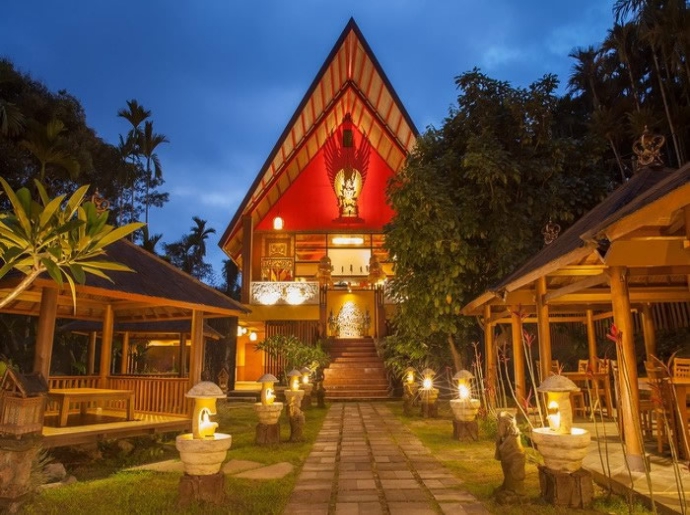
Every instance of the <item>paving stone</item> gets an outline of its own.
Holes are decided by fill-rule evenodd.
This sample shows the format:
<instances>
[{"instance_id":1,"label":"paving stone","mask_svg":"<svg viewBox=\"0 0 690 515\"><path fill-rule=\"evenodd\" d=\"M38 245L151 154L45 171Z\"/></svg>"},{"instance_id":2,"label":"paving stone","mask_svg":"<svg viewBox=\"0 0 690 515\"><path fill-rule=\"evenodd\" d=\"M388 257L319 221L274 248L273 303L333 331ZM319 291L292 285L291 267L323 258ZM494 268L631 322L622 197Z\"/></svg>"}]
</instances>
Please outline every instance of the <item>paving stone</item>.
<instances>
[{"instance_id":1,"label":"paving stone","mask_svg":"<svg viewBox=\"0 0 690 515\"><path fill-rule=\"evenodd\" d=\"M428 502L428 494L420 488L415 489L405 490L384 490L384 496L388 502L404 502L414 501L421 502L423 501Z\"/></svg>"},{"instance_id":2,"label":"paving stone","mask_svg":"<svg viewBox=\"0 0 690 515\"><path fill-rule=\"evenodd\" d=\"M294 466L292 464L285 462L279 463L259 468L245 471L234 475L234 477L239 478L262 480L279 479L284 477L289 474L294 470Z\"/></svg>"},{"instance_id":3,"label":"paving stone","mask_svg":"<svg viewBox=\"0 0 690 515\"><path fill-rule=\"evenodd\" d=\"M397 513L408 515L437 515L437 510L428 503L418 502L389 502L388 505L391 514L399 514Z\"/></svg>"},{"instance_id":4,"label":"paving stone","mask_svg":"<svg viewBox=\"0 0 690 515\"><path fill-rule=\"evenodd\" d=\"M295 503L294 504L290 503L283 512L283 515L328 515L329 511L329 503L311 504L308 505Z\"/></svg>"},{"instance_id":5,"label":"paving stone","mask_svg":"<svg viewBox=\"0 0 690 515\"><path fill-rule=\"evenodd\" d=\"M222 469L225 474L234 474L246 471L247 470L255 469L263 466L263 464L256 462L244 460L236 460L234 459L229 461L223 465Z\"/></svg>"}]
</instances>

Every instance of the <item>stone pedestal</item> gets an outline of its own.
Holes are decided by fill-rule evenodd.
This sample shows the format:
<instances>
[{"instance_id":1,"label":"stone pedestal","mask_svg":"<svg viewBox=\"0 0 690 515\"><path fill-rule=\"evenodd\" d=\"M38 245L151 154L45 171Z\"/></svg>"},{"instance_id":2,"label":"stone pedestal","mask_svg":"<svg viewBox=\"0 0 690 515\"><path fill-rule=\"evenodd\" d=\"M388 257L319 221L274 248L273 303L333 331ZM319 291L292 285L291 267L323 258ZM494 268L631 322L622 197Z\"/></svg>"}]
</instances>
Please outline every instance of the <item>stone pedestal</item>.
<instances>
[{"instance_id":1,"label":"stone pedestal","mask_svg":"<svg viewBox=\"0 0 690 515\"><path fill-rule=\"evenodd\" d=\"M312 398L313 384L302 384L301 388L304 392L304 396L301 402L301 409L304 410L312 406Z\"/></svg>"},{"instance_id":2,"label":"stone pedestal","mask_svg":"<svg viewBox=\"0 0 690 515\"><path fill-rule=\"evenodd\" d=\"M301 409L302 402L306 392L302 390L291 391L293 390L286 390L285 393L286 400L288 404L288 412L290 423L291 433L289 442L299 442L304 441L303 430L305 419L304 415Z\"/></svg>"},{"instance_id":3,"label":"stone pedestal","mask_svg":"<svg viewBox=\"0 0 690 515\"><path fill-rule=\"evenodd\" d=\"M255 443L258 445L272 445L280 443L280 423L268 424L259 423L256 427L255 438Z\"/></svg>"},{"instance_id":4,"label":"stone pedestal","mask_svg":"<svg viewBox=\"0 0 690 515\"><path fill-rule=\"evenodd\" d=\"M192 432L180 435L176 437L176 447L180 454L180 458L183 464L185 473L193 476L212 475L218 473L223 462L227 456L227 452L231 445L232 439L231 435L219 433L215 433L212 437L200 439L194 439Z\"/></svg>"},{"instance_id":5,"label":"stone pedestal","mask_svg":"<svg viewBox=\"0 0 690 515\"><path fill-rule=\"evenodd\" d=\"M435 388L429 389L420 389L421 405L421 413L422 417L427 418L436 418L438 415L438 407L437 402L439 390Z\"/></svg>"},{"instance_id":6,"label":"stone pedestal","mask_svg":"<svg viewBox=\"0 0 690 515\"><path fill-rule=\"evenodd\" d=\"M225 500L225 475L222 471L211 475L194 475L184 474L180 480L178 488L178 506L185 507L194 502L204 502L219 505L223 504Z\"/></svg>"},{"instance_id":7,"label":"stone pedestal","mask_svg":"<svg viewBox=\"0 0 690 515\"><path fill-rule=\"evenodd\" d=\"M42 437L38 435L25 435L20 438L0 438L0 513L5 513L5 509L10 513L19 508L26 495L31 493L31 471L32 463L38 454L41 447Z\"/></svg>"},{"instance_id":8,"label":"stone pedestal","mask_svg":"<svg viewBox=\"0 0 690 515\"><path fill-rule=\"evenodd\" d=\"M478 423L476 419L468 422L466 421L453 420L453 438L457 440L466 441L478 441Z\"/></svg>"},{"instance_id":9,"label":"stone pedestal","mask_svg":"<svg viewBox=\"0 0 690 515\"><path fill-rule=\"evenodd\" d=\"M591 474L583 469L580 469L574 472L564 472L552 470L540 465L539 468L539 478L540 482L541 496L549 503L556 506L563 506L573 508L585 508L591 504L593 496L593 484Z\"/></svg>"},{"instance_id":10,"label":"stone pedestal","mask_svg":"<svg viewBox=\"0 0 690 515\"><path fill-rule=\"evenodd\" d=\"M324 408L326 407L325 403L325 399L326 391L323 386L323 382L319 382L316 387L316 391L317 407L320 408Z\"/></svg>"},{"instance_id":11,"label":"stone pedestal","mask_svg":"<svg viewBox=\"0 0 690 515\"><path fill-rule=\"evenodd\" d=\"M271 445L280 443L280 432L279 419L283 408L283 404L279 402L275 402L267 406L257 402L254 407L259 419L259 423L256 427L255 442L258 445Z\"/></svg>"}]
</instances>

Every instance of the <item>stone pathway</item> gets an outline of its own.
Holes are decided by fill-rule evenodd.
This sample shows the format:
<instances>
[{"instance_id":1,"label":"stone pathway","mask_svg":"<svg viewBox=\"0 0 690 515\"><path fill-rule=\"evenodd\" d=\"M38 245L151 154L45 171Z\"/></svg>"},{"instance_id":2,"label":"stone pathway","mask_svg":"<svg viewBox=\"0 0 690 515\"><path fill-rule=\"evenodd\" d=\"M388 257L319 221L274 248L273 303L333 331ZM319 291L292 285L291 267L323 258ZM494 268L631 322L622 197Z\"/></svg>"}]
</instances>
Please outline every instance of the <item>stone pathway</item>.
<instances>
[{"instance_id":1,"label":"stone pathway","mask_svg":"<svg viewBox=\"0 0 690 515\"><path fill-rule=\"evenodd\" d=\"M476 498L462 488L462 482L445 469L411 432L396 418L383 403L337 403L332 405L311 452L304 465L284 515L456 515L489 513Z\"/></svg>"}]
</instances>

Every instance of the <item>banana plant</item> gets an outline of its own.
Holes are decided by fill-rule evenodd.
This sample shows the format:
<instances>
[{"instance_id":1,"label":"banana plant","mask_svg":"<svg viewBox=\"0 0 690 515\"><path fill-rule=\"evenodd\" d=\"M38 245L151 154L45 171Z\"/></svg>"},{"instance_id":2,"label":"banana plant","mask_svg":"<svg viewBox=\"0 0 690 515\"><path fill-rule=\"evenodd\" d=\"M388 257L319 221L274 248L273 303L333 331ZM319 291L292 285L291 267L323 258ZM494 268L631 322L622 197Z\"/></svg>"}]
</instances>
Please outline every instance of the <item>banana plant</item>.
<instances>
[{"instance_id":1,"label":"banana plant","mask_svg":"<svg viewBox=\"0 0 690 515\"><path fill-rule=\"evenodd\" d=\"M35 181L39 201L34 200L28 188L21 188L15 192L5 180L0 177L0 183L11 205L11 211L0 213L0 279L11 270L17 270L25 275L21 282L6 296L0 300L0 308L10 303L29 287L41 274L47 273L61 288L66 281L71 289L73 305L76 311L76 283L84 284L87 273L109 280L108 271L132 271L128 266L108 260L105 250L107 246L141 228L144 223L132 223L118 228L107 224L108 211L99 212L93 202L85 200L89 185L81 186L71 196L61 195L51 199L41 182Z\"/></svg>"}]
</instances>

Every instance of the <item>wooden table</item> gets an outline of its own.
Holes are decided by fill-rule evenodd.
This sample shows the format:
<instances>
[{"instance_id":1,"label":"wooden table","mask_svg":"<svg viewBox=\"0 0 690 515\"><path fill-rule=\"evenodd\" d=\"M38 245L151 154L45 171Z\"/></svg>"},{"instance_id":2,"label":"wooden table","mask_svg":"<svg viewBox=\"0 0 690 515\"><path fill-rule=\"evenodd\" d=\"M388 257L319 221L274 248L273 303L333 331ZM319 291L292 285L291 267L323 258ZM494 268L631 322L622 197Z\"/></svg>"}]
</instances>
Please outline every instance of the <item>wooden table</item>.
<instances>
[{"instance_id":1,"label":"wooden table","mask_svg":"<svg viewBox=\"0 0 690 515\"><path fill-rule=\"evenodd\" d=\"M119 390L92 388L66 388L64 389L51 389L48 393L49 400L59 402L59 427L65 427L67 423L70 403L77 403L81 404L80 409L82 415L86 414L89 402L97 402L107 400L124 400L126 403L126 416L127 420L134 420L134 390Z\"/></svg>"},{"instance_id":2,"label":"wooden table","mask_svg":"<svg viewBox=\"0 0 690 515\"><path fill-rule=\"evenodd\" d=\"M604 391L606 402L606 416L611 418L613 405L612 402L611 383L608 373L571 372L564 372L561 374L580 386L588 381L592 381L592 385L590 388L590 392L594 392L595 388L603 389Z\"/></svg>"}]
</instances>

